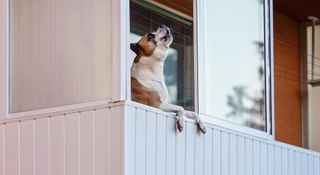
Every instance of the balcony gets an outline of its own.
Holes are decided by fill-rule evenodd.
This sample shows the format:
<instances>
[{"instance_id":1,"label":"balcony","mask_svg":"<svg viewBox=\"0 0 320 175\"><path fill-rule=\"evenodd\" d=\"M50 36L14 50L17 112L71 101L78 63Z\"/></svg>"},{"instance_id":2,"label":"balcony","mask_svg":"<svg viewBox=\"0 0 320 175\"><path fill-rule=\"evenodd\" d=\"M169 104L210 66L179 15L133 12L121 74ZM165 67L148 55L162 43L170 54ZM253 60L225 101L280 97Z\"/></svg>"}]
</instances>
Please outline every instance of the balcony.
<instances>
[{"instance_id":1,"label":"balcony","mask_svg":"<svg viewBox=\"0 0 320 175\"><path fill-rule=\"evenodd\" d=\"M64 174L69 175L77 174L114 175L198 175L220 174L227 175L274 175L278 174L287 175L320 175L320 154L312 151L271 140L263 139L251 136L232 130L217 126L213 124L207 124L208 130L205 135L198 132L194 122L186 119L185 129L180 133L175 130L175 119L173 115L153 108L132 102L118 102L118 103L94 105L46 114L17 119L13 118L0 122L0 175L32 174L41 175L47 174L56 175Z\"/></svg>"}]
</instances>

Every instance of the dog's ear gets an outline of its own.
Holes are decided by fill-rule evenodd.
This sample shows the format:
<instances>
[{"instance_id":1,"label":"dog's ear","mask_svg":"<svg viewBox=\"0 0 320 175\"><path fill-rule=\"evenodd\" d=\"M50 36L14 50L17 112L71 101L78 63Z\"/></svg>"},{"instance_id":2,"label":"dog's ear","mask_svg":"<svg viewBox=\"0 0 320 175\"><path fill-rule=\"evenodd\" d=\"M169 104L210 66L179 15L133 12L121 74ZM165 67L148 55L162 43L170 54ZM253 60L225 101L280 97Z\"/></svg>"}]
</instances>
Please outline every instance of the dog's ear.
<instances>
[{"instance_id":1,"label":"dog's ear","mask_svg":"<svg viewBox=\"0 0 320 175\"><path fill-rule=\"evenodd\" d=\"M135 51L136 55L139 55L140 53L140 48L138 44L139 43L132 43L130 44L130 48L134 53Z\"/></svg>"}]
</instances>

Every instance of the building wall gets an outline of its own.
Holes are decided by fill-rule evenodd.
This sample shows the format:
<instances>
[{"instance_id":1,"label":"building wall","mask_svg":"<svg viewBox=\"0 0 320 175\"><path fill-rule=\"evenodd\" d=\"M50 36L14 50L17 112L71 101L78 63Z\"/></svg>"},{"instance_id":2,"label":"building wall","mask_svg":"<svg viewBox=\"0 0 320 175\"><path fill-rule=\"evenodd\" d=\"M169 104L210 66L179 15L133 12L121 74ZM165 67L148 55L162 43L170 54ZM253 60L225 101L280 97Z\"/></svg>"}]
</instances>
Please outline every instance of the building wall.
<instances>
[{"instance_id":1,"label":"building wall","mask_svg":"<svg viewBox=\"0 0 320 175\"><path fill-rule=\"evenodd\" d=\"M274 51L275 73L275 131L276 140L287 143L299 146L302 146L302 129L301 106L301 95L300 62L300 34L299 23L278 12L274 12Z\"/></svg>"},{"instance_id":2,"label":"building wall","mask_svg":"<svg viewBox=\"0 0 320 175\"><path fill-rule=\"evenodd\" d=\"M314 86L308 85L308 121L308 148L320 152L320 129L319 125L320 121L320 107L319 109L320 103L320 87L318 86ZM316 80L319 80L320 78L320 25L319 25L315 27L315 56L313 65L314 71L314 77L312 77ZM311 79L311 75L312 53L312 31L311 26L307 28L307 45L308 65L309 79Z\"/></svg>"},{"instance_id":3,"label":"building wall","mask_svg":"<svg viewBox=\"0 0 320 175\"><path fill-rule=\"evenodd\" d=\"M271 140L258 138L232 130L223 128L212 124L207 124L207 133L204 135L198 131L194 121L187 119L185 123L185 127L182 132L178 132L175 127L176 122L173 114L166 113L157 109L138 104L129 103L125 108L125 127L125 146L126 164L125 169L126 175L230 175L320 175L320 154L305 149Z\"/></svg>"},{"instance_id":4,"label":"building wall","mask_svg":"<svg viewBox=\"0 0 320 175\"><path fill-rule=\"evenodd\" d=\"M308 145L310 149L320 152L320 130L319 126L320 120L320 107L319 109L320 103L320 87L309 87L308 96L309 94L309 103L308 130L309 128L308 133L308 141L309 141Z\"/></svg>"},{"instance_id":5,"label":"building wall","mask_svg":"<svg viewBox=\"0 0 320 175\"><path fill-rule=\"evenodd\" d=\"M48 114L40 116L31 116L17 119L15 118L0 121L0 175L124 175L123 164L123 127L123 110L121 106L108 106L107 103L103 105L83 107L69 111L58 111L57 114Z\"/></svg>"}]
</instances>

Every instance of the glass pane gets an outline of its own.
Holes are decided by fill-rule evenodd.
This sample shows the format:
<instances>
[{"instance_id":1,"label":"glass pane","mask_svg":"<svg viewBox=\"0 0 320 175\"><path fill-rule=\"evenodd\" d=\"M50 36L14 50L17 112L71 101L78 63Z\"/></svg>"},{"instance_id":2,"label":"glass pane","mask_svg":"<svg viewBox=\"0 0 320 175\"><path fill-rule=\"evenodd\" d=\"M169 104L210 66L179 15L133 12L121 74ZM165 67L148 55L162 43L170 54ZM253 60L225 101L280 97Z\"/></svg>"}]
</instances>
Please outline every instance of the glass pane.
<instances>
[{"instance_id":1,"label":"glass pane","mask_svg":"<svg viewBox=\"0 0 320 175\"><path fill-rule=\"evenodd\" d=\"M109 98L111 97L111 30L111 0L34 0L30 1L20 0L11 0L10 22L11 24L10 35L10 112L12 113L52 107Z\"/></svg>"},{"instance_id":2,"label":"glass pane","mask_svg":"<svg viewBox=\"0 0 320 175\"><path fill-rule=\"evenodd\" d=\"M200 62L200 86L199 90L204 92L200 99L200 112L204 114L260 130L266 131L265 120L265 106L264 101L265 94L264 57L264 0L211 0L206 2L204 15L205 17L205 36L204 34L205 56L204 61Z\"/></svg>"},{"instance_id":3,"label":"glass pane","mask_svg":"<svg viewBox=\"0 0 320 175\"><path fill-rule=\"evenodd\" d=\"M146 1L130 0L130 21L131 43L136 42L145 34L156 30L162 23L171 28L171 32L173 36L173 42L170 47L167 58L164 65L164 73L166 85L173 104L176 104L182 106L188 110L194 110L194 68L193 45L193 21L189 18L185 18L177 15L182 13L185 15L192 15L192 1L177 2L173 1L169 2L162 0L152 1ZM177 7L184 7L185 6L184 10L177 8L175 12L170 12L167 10ZM133 61L135 54L130 51L130 57ZM163 5L167 3L170 5L166 9Z\"/></svg>"}]
</instances>

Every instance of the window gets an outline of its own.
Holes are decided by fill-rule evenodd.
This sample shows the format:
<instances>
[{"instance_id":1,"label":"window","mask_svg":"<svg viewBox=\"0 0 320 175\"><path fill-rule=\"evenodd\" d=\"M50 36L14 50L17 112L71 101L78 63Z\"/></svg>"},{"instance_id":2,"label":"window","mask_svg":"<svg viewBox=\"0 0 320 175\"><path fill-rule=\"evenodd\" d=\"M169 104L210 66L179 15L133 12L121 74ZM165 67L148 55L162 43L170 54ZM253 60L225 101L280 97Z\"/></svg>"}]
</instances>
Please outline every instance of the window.
<instances>
[{"instance_id":1,"label":"window","mask_svg":"<svg viewBox=\"0 0 320 175\"><path fill-rule=\"evenodd\" d=\"M205 116L247 127L270 134L271 130L271 96L272 82L271 75L270 17L269 0L243 0L237 1L227 0L198 1L194 2L188 1L170 1L156 0L146 1L130 0L130 42L137 42L141 36L151 31L156 30L159 25L164 24L172 28L174 40L165 63L165 80L174 104L182 105L185 109L198 111ZM198 12L193 12L193 4L197 5ZM134 54L130 52L130 58L134 59Z\"/></svg>"},{"instance_id":2,"label":"window","mask_svg":"<svg viewBox=\"0 0 320 175\"><path fill-rule=\"evenodd\" d=\"M268 106L271 102L269 96L271 83L270 78L270 61L269 32L270 30L268 21L269 17L267 2L263 0L240 0L236 1L230 0L212 0L203 2L205 3L199 8L202 10L200 18L200 32L199 61L199 84L200 102L199 100L200 113L262 131L267 131L267 124L270 120L270 109Z\"/></svg>"},{"instance_id":3,"label":"window","mask_svg":"<svg viewBox=\"0 0 320 175\"><path fill-rule=\"evenodd\" d=\"M195 110L194 90L194 59L193 48L194 50L193 41L193 21L192 17L193 3L192 1L186 1L182 3L177 1L173 1L169 2L164 0L146 1L130 0L130 22L131 42L137 42L141 36L152 31L154 31L162 24L164 24L171 28L171 31L174 39L168 54L164 67L165 82L168 88L169 94L173 103L182 106L188 110ZM134 53L131 53L130 57L132 61L135 56Z\"/></svg>"},{"instance_id":4,"label":"window","mask_svg":"<svg viewBox=\"0 0 320 175\"><path fill-rule=\"evenodd\" d=\"M111 97L111 70L112 66L111 57L112 45L111 38L111 0L82 0L76 1L54 0L36 0L32 1L16 0L10 0L10 50L9 67L10 71L9 86L9 112L14 113L64 105L103 99L107 99Z\"/></svg>"}]
</instances>

